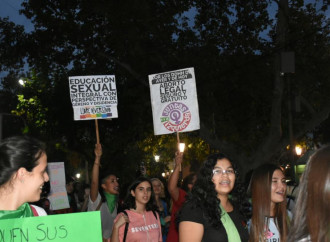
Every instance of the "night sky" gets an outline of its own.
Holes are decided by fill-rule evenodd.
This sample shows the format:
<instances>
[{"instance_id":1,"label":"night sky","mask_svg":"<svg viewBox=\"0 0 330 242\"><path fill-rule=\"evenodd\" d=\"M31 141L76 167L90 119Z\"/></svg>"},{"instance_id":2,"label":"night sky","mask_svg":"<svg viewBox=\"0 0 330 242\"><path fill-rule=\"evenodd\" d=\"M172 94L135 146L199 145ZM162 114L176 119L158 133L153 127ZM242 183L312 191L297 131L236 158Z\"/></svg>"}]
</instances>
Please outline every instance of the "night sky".
<instances>
[{"instance_id":1,"label":"night sky","mask_svg":"<svg viewBox=\"0 0 330 242\"><path fill-rule=\"evenodd\" d=\"M0 0L0 17L4 18L5 17L9 17L9 20L17 24L25 26L25 30L29 32L29 31L33 30L33 25L24 15L20 15L19 12L19 11L21 8L21 3L24 1L20 0Z\"/></svg>"}]
</instances>

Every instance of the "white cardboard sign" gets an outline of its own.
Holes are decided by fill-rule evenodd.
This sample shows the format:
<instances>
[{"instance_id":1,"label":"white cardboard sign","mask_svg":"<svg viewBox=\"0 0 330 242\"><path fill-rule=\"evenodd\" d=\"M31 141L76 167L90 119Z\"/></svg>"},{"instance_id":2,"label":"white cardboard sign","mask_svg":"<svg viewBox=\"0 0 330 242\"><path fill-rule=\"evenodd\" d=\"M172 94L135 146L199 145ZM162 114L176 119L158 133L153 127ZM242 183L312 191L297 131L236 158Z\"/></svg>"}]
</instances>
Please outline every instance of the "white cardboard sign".
<instances>
[{"instance_id":1,"label":"white cardboard sign","mask_svg":"<svg viewBox=\"0 0 330 242\"><path fill-rule=\"evenodd\" d=\"M73 76L69 77L70 96L74 112L74 120L106 119L118 117L117 106L118 102L117 99L117 95L116 84L114 75L97 75L93 76Z\"/></svg>"},{"instance_id":2,"label":"white cardboard sign","mask_svg":"<svg viewBox=\"0 0 330 242\"><path fill-rule=\"evenodd\" d=\"M188 68L167 72L149 75L149 80L153 117L154 131L155 135L167 134L177 132L186 132L196 130L200 128L199 112L195 79L194 68Z\"/></svg>"}]
</instances>

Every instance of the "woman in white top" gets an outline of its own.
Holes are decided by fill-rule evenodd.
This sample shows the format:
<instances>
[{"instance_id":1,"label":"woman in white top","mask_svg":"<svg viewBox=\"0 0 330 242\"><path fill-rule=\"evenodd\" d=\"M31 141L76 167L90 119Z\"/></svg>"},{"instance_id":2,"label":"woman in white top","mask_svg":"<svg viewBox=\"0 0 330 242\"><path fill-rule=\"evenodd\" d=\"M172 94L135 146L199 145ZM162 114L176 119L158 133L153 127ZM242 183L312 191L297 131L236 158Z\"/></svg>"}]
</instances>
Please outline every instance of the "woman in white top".
<instances>
[{"instance_id":1,"label":"woman in white top","mask_svg":"<svg viewBox=\"0 0 330 242\"><path fill-rule=\"evenodd\" d=\"M250 188L252 195L252 216L250 228L250 236L249 241L254 242L265 241L270 242L275 241L279 241L283 242L287 241L288 225L289 221L286 206L286 182L284 174L281 168L273 164L263 164L254 171L251 179Z\"/></svg>"},{"instance_id":2,"label":"woman in white top","mask_svg":"<svg viewBox=\"0 0 330 242\"><path fill-rule=\"evenodd\" d=\"M41 142L31 137L23 136L15 136L3 140L0 144L0 219L18 218L31 217L37 215L47 215L41 208L29 205L28 203L39 201L44 183L48 181L49 179L46 169L47 169L47 156L45 150L45 145Z\"/></svg>"}]
</instances>

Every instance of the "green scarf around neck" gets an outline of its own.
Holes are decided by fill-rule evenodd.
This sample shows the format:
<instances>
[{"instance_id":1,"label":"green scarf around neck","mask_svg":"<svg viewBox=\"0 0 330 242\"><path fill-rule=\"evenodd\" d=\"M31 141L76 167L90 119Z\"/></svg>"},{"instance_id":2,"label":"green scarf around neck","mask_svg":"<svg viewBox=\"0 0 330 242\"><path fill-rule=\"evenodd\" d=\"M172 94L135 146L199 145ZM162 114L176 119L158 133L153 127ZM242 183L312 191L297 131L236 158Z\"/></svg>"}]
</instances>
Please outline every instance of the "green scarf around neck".
<instances>
[{"instance_id":1,"label":"green scarf around neck","mask_svg":"<svg viewBox=\"0 0 330 242\"><path fill-rule=\"evenodd\" d=\"M34 216L31 208L29 204L28 203L24 203L24 204L20 206L17 210L0 210L0 219L6 219L19 218L32 217Z\"/></svg>"},{"instance_id":2,"label":"green scarf around neck","mask_svg":"<svg viewBox=\"0 0 330 242\"><path fill-rule=\"evenodd\" d=\"M220 203L221 215L221 221L226 231L228 239L229 242L241 242L240 236L236 227L234 223L229 215L224 208L223 208Z\"/></svg>"},{"instance_id":3,"label":"green scarf around neck","mask_svg":"<svg viewBox=\"0 0 330 242\"><path fill-rule=\"evenodd\" d=\"M106 192L104 192L104 193L107 203L110 213L112 213L114 210L116 206L118 196L113 194L110 194Z\"/></svg>"}]
</instances>

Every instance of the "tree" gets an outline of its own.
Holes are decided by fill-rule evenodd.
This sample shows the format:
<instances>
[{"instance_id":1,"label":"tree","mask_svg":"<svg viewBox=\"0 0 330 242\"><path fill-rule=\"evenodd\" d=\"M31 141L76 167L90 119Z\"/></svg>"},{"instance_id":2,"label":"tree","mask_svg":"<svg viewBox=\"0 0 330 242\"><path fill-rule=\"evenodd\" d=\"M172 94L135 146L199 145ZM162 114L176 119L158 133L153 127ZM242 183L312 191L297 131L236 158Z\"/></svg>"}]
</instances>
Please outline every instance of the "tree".
<instances>
[{"instance_id":1,"label":"tree","mask_svg":"<svg viewBox=\"0 0 330 242\"><path fill-rule=\"evenodd\" d=\"M26 40L27 36L24 32L24 27L22 26L16 25L8 20L8 18L0 18L0 34L1 38L0 39L1 43L0 48L0 54L1 60L0 71L8 71L12 69L16 70L16 71L22 68L24 62L22 57L26 56L27 51L24 45L25 41L21 40Z\"/></svg>"},{"instance_id":2,"label":"tree","mask_svg":"<svg viewBox=\"0 0 330 242\"><path fill-rule=\"evenodd\" d=\"M290 141L289 126L296 141L308 131L312 131L328 117L330 104L328 95L329 85L329 25L324 13L328 6L320 7L317 3L305 5L300 1L231 1L156 1L146 0L129 2L76 0L67 2L63 1L38 0L24 2L22 12L35 23L35 32L25 33L11 31L8 22L2 20L2 29L6 29L8 36L19 36L22 49L19 58L25 57L36 74L35 85L43 90L38 96L41 106L47 109L46 121L52 125L44 126L44 136L68 149L80 152L86 160L90 160L94 141L94 127L92 122L73 122L68 87L68 76L98 74L116 74L119 103L119 118L111 121L100 121L101 139L106 148L104 169L113 168L127 175L133 172L136 160L151 161L153 149L145 149L155 143L165 151L163 159L170 162L172 151L160 140L167 140L169 146L173 146L176 141L166 137L152 137L152 119L147 75L187 67L195 68L201 124L201 130L197 132L201 142L209 145L201 154L217 150L227 153L240 163L245 172L266 161L279 162ZM294 51L296 58L296 74L279 75L280 55L281 51ZM267 10L275 2L279 5L277 19L272 21ZM301 102L301 111L294 113L290 111L293 97ZM8 55L7 66L16 69L17 60ZM0 50L15 48L17 43L11 46L1 39ZM203 160L198 154L194 153L199 163ZM41 130L31 128L37 135ZM292 116L292 126L288 124Z\"/></svg>"}]
</instances>

